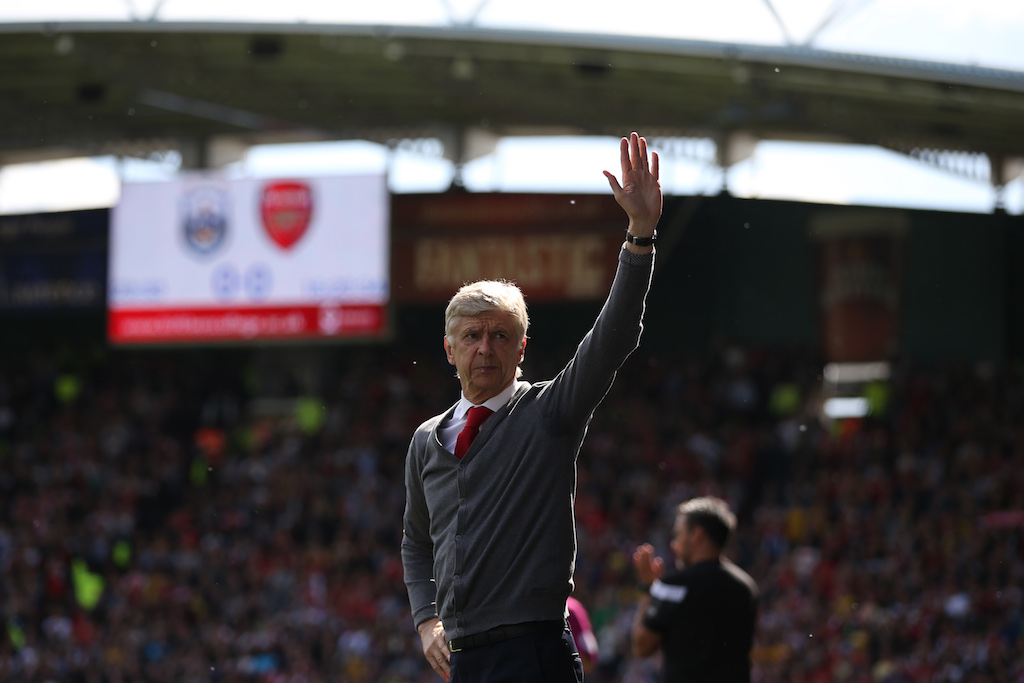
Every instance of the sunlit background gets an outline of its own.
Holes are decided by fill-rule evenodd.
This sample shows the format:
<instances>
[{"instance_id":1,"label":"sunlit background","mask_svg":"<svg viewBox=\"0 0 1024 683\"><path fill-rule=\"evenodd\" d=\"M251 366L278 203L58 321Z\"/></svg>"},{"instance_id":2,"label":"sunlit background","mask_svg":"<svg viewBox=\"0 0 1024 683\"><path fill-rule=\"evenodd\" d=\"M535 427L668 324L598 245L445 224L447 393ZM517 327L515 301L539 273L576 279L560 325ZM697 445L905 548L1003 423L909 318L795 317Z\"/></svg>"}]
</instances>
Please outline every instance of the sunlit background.
<instances>
[{"instance_id":1,"label":"sunlit background","mask_svg":"<svg viewBox=\"0 0 1024 683\"><path fill-rule=\"evenodd\" d=\"M621 2L553 3L536 0L398 0L364 3L295 0L285 3L256 3L231 0L49 0L32 3L4 3L0 8L0 23L72 21L129 22L248 22L457 26L637 35L783 46L809 46L820 49L1024 71L1024 5L1002 0L978 0L971 2L908 0L729 0L707 3L636 0L625 15ZM760 141L749 158L724 171L716 165L713 144L685 155L663 150L663 185L667 193L679 195L717 194L724 189L739 197L990 213L999 205L1012 214L1024 213L1024 181L1017 175L999 193L987 180L987 169L966 175L943 170L879 147ZM430 140L392 150L362 141L252 147L242 161L224 169L230 176L387 172L389 188L396 193L442 191L450 186L454 172L439 143ZM466 164L461 179L470 191L608 191L601 170L617 162L617 140L602 138L509 138L501 140L493 153ZM121 182L166 179L178 172L180 160L174 152L157 161L105 157L10 165L0 169L0 213L23 213L113 206L118 200ZM535 164L540 155L557 163Z\"/></svg>"}]
</instances>

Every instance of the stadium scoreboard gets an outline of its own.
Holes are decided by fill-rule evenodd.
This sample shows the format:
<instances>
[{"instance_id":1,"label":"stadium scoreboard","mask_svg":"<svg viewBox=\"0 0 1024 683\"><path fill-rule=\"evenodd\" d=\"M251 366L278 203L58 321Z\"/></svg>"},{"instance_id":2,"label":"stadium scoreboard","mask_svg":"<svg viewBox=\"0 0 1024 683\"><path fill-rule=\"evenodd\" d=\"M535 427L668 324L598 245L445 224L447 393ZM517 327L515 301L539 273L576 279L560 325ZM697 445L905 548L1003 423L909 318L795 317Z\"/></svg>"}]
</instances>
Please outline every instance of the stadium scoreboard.
<instances>
[{"instance_id":1,"label":"stadium scoreboard","mask_svg":"<svg viewBox=\"0 0 1024 683\"><path fill-rule=\"evenodd\" d=\"M302 179L230 179L200 172L182 176L172 181L124 184L119 204L112 210L109 247L108 338L114 344L237 342L259 340L364 339L386 337L389 296L389 198L384 175L325 177Z\"/></svg>"}]
</instances>

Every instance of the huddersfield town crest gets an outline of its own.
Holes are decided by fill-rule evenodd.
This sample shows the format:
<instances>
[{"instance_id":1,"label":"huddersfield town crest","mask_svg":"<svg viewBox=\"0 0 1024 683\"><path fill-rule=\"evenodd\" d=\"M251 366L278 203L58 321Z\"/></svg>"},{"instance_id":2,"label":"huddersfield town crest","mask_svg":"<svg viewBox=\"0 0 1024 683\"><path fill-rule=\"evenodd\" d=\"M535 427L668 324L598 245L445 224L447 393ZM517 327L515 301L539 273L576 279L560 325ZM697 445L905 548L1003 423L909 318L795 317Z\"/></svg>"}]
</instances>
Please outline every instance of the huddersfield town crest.
<instances>
[{"instance_id":1,"label":"huddersfield town crest","mask_svg":"<svg viewBox=\"0 0 1024 683\"><path fill-rule=\"evenodd\" d=\"M194 190L183 198L182 205L184 238L187 244L196 254L205 255L213 253L224 243L227 233L229 218L227 194L210 186Z\"/></svg>"}]
</instances>

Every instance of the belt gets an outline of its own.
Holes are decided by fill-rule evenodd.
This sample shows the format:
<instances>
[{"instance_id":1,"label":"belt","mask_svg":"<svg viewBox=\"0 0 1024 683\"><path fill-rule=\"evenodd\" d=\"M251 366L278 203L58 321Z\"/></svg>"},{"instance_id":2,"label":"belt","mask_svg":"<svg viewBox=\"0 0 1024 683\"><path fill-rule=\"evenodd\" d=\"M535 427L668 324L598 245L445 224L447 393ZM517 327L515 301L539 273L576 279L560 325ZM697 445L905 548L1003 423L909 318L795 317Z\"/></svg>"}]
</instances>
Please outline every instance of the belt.
<instances>
[{"instance_id":1,"label":"belt","mask_svg":"<svg viewBox=\"0 0 1024 683\"><path fill-rule=\"evenodd\" d=\"M566 627L566 622L562 620L551 620L549 621L535 621L503 626L481 633L452 639L448 643L449 651L454 653L465 649L474 648L497 643L512 638L543 631L563 631Z\"/></svg>"}]
</instances>

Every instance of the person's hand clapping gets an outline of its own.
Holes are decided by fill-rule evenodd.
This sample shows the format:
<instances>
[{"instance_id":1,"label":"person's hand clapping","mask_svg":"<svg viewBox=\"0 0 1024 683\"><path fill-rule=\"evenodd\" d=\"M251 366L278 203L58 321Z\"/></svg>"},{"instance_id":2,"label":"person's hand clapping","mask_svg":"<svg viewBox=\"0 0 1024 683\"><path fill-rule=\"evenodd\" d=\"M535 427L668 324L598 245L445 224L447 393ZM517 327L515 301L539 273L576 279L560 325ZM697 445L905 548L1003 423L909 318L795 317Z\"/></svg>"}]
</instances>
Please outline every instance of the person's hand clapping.
<instances>
[{"instance_id":1,"label":"person's hand clapping","mask_svg":"<svg viewBox=\"0 0 1024 683\"><path fill-rule=\"evenodd\" d=\"M652 584L655 580L660 579L664 572L665 566L662 558L655 556L655 552L654 547L650 544L641 544L634 552L633 557L634 569L638 580L641 584L648 585Z\"/></svg>"}]
</instances>

